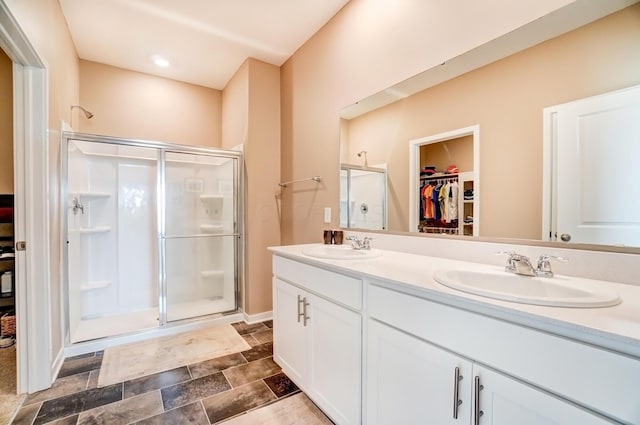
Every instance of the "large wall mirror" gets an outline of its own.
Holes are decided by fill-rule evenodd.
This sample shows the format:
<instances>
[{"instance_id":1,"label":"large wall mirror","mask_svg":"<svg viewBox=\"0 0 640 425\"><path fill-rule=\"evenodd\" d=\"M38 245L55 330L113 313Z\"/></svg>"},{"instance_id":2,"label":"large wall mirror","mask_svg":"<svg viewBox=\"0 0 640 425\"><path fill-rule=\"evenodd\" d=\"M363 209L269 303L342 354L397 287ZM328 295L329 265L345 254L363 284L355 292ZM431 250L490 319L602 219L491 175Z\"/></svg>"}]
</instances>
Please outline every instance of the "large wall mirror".
<instances>
[{"instance_id":1,"label":"large wall mirror","mask_svg":"<svg viewBox=\"0 0 640 425\"><path fill-rule=\"evenodd\" d=\"M551 190L543 185L554 179L547 174L551 166L545 157L543 111L551 107L631 87L640 84L640 5L635 1L610 1L604 2L579 0L543 18L439 66L345 108L341 115L341 164L363 165L357 154L366 150L369 164L386 164L386 212L387 230L398 232L415 231L415 225L410 222L410 208L415 208L416 200L410 198L410 141L477 125L481 142L476 163L482 179L475 188L478 194L478 237L546 241L556 240L546 236L551 205L545 198ZM623 216L640 217L640 201L635 201L636 210ZM640 247L640 243L618 243L604 241L603 245L620 245ZM606 173L607 166L603 165L593 173ZM565 243L598 243L591 241L572 240ZM451 156L449 163L458 165L455 156ZM614 196L626 196L625 192L616 192ZM626 150L616 148L623 155ZM639 175L634 184L638 187ZM627 202L630 209L634 202Z\"/></svg>"}]
</instances>

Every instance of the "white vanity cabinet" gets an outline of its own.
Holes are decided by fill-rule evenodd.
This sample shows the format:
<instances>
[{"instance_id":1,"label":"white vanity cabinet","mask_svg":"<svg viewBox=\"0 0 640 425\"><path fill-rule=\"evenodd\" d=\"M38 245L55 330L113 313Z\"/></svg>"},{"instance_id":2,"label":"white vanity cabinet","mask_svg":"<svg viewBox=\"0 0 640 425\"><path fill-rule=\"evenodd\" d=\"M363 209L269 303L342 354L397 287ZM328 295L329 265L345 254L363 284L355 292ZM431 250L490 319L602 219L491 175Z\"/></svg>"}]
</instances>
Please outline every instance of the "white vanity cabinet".
<instances>
[{"instance_id":1,"label":"white vanity cabinet","mask_svg":"<svg viewBox=\"0 0 640 425\"><path fill-rule=\"evenodd\" d=\"M361 280L300 263L274 255L273 301L274 337L274 359L294 382L337 424L361 424L362 319L360 311L362 306L362 284Z\"/></svg>"},{"instance_id":2,"label":"white vanity cabinet","mask_svg":"<svg viewBox=\"0 0 640 425\"><path fill-rule=\"evenodd\" d=\"M367 326L365 423L370 424L402 423L407 424L540 425L574 424L595 425L618 423L604 418L604 415L635 425L640 401L638 397L640 365L637 360L544 333L371 284L368 288L368 315ZM600 412L602 416L578 405ZM453 417L457 405L457 420Z\"/></svg>"},{"instance_id":3,"label":"white vanity cabinet","mask_svg":"<svg viewBox=\"0 0 640 425\"><path fill-rule=\"evenodd\" d=\"M556 425L560 424L601 425L614 423L574 405L567 401L549 394L491 369L473 364L473 394L474 400L472 416L473 424L508 425ZM476 391L478 398L478 410L475 409L475 401ZM476 414L480 415L476 421Z\"/></svg>"},{"instance_id":4,"label":"white vanity cabinet","mask_svg":"<svg viewBox=\"0 0 640 425\"><path fill-rule=\"evenodd\" d=\"M470 413L471 386L466 384L471 380L471 362L413 336L374 320L369 320L367 327L366 410L366 423L372 425L401 424L457 424L470 422Z\"/></svg>"}]
</instances>

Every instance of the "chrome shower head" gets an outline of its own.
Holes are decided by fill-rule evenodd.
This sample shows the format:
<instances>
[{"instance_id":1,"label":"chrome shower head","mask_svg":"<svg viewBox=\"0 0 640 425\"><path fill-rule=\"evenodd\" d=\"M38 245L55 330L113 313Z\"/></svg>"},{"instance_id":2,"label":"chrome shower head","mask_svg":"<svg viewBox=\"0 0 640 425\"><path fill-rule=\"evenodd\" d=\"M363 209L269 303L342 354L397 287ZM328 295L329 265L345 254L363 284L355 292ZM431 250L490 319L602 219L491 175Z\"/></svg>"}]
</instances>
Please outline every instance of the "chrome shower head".
<instances>
[{"instance_id":1,"label":"chrome shower head","mask_svg":"<svg viewBox=\"0 0 640 425\"><path fill-rule=\"evenodd\" d=\"M74 108L77 108L81 110L84 114L87 119L91 119L94 115L93 113L87 110L81 106L77 105L72 105L71 108L72 112Z\"/></svg>"},{"instance_id":2,"label":"chrome shower head","mask_svg":"<svg viewBox=\"0 0 640 425\"><path fill-rule=\"evenodd\" d=\"M359 157L361 157L364 153L365 157L366 158L367 151L363 151L365 150L358 152L357 155Z\"/></svg>"}]
</instances>

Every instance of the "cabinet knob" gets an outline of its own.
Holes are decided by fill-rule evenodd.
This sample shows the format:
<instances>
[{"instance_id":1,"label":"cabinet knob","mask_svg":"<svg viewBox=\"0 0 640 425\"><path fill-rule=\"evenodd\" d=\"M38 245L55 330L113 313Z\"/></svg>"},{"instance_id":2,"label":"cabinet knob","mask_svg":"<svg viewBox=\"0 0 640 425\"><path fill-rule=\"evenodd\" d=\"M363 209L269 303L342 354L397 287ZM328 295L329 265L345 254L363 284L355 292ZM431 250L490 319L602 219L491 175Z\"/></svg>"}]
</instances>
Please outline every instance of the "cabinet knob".
<instances>
[{"instance_id":1,"label":"cabinet knob","mask_svg":"<svg viewBox=\"0 0 640 425\"><path fill-rule=\"evenodd\" d=\"M571 239L571 235L566 233L564 233L560 235L560 239L564 242L569 242Z\"/></svg>"}]
</instances>

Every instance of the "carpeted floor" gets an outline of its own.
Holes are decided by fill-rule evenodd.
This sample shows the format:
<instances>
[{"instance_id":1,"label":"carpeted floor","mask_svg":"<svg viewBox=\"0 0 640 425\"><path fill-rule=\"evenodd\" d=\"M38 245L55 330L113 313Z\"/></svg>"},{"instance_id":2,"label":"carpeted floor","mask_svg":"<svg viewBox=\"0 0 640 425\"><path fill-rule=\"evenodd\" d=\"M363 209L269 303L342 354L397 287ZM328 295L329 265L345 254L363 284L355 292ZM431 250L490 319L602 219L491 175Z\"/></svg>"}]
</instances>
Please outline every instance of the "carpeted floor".
<instances>
[{"instance_id":1,"label":"carpeted floor","mask_svg":"<svg viewBox=\"0 0 640 425\"><path fill-rule=\"evenodd\" d=\"M14 344L12 347L0 349L0 424L8 424L14 412L21 403L22 396L16 394L16 347Z\"/></svg>"}]
</instances>

